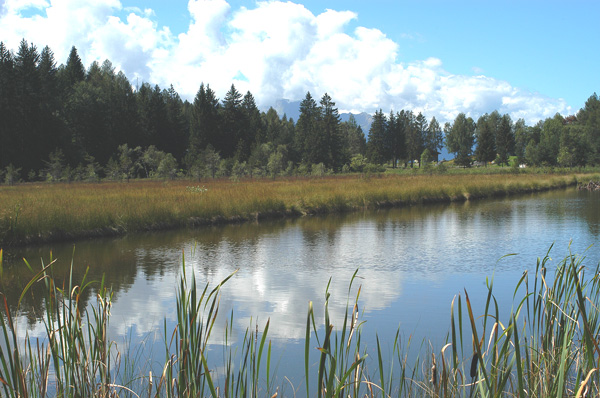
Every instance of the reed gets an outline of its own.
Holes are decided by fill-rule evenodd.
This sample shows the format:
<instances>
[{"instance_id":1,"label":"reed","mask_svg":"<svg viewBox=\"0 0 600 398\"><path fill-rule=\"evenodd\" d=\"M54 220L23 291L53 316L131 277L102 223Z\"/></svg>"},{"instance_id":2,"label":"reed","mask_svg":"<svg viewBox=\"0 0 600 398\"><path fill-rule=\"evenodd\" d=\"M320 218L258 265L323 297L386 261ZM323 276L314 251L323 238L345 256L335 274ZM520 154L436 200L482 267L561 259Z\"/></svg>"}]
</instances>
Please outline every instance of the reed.
<instances>
[{"instance_id":1,"label":"reed","mask_svg":"<svg viewBox=\"0 0 600 398\"><path fill-rule=\"evenodd\" d=\"M190 181L176 181L166 182L143 180L124 183L25 184L0 188L0 247L28 243L120 234L130 232L229 222L238 222L270 217L279 217L336 212L343 212L361 209L418 204L422 203L460 201L493 196L507 195L561 188L599 177L589 174L576 175L530 174L443 175L385 175L376 176L342 176L315 178L248 180L237 182L226 180L210 180L201 185L190 185Z\"/></svg>"},{"instance_id":2,"label":"reed","mask_svg":"<svg viewBox=\"0 0 600 398\"><path fill-rule=\"evenodd\" d=\"M600 396L599 359L600 312L597 305L600 298L600 267L585 267L583 257L569 254L554 269L549 270L549 252L538 260L533 274L526 273L515 283L513 306L509 312L500 309L495 298L493 278L487 280L487 296L479 297L483 310L478 316L467 289L450 303L450 329L443 347L435 347L424 341L414 362L408 361L411 341L402 346L400 329L396 333L389 362L377 336L375 348L367 349L364 341L357 270L350 280L345 314L340 324L334 325L328 311L329 283L325 292L324 325L316 324L313 305L309 304L306 320L304 376L306 397L513 397L579 397ZM3 295L4 313L0 320L0 388L4 397L143 397L241 397L278 396L277 380L271 369L271 343L267 340L269 321L261 331L248 328L240 345L230 344L233 316L225 328L225 356L222 364L210 363L206 355L219 311L221 288L234 274L229 276L214 288L197 286L194 276L187 277L184 262L176 300L177 324L172 332L164 326L165 358L161 374L146 372L136 375L122 373L121 361L127 361L105 334L110 317L111 295L100 281L96 304L84 308L79 301L82 292L91 286L85 277L76 285L70 275L65 285L56 283L51 262L37 271L20 298L36 283L44 285L46 306L44 321L46 337L44 342L34 341L16 330L14 318ZM2 254L0 250L0 273L2 269Z\"/></svg>"}]
</instances>

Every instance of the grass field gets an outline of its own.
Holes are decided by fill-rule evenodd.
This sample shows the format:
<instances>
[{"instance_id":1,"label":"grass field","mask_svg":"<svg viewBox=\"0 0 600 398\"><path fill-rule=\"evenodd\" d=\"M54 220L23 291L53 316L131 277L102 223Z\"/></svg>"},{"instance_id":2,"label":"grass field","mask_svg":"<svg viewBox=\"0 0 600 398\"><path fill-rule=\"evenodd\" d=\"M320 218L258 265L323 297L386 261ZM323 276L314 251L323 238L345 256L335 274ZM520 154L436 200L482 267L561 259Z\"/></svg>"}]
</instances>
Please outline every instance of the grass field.
<instances>
[{"instance_id":1,"label":"grass field","mask_svg":"<svg viewBox=\"0 0 600 398\"><path fill-rule=\"evenodd\" d=\"M447 202L560 188L599 177L592 174L481 174L477 173L436 175L418 174L387 174L364 176L335 176L319 178L264 179L239 181L223 180L210 180L200 183L187 180L167 181L145 180L125 182L55 184L41 183L0 187L0 246L5 246L66 239L121 234L129 232L252 220L268 217L278 217L349 211L360 209L408 205L431 202Z\"/></svg>"}]
</instances>

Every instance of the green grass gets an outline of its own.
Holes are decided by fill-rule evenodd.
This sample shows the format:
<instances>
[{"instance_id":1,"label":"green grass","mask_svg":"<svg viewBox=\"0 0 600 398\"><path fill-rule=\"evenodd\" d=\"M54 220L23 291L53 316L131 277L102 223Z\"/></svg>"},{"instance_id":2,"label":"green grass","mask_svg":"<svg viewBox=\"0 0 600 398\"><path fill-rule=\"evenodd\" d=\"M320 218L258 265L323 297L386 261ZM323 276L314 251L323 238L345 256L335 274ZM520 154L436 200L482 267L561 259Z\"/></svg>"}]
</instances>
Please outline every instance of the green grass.
<instances>
[{"instance_id":1,"label":"green grass","mask_svg":"<svg viewBox=\"0 0 600 398\"><path fill-rule=\"evenodd\" d=\"M164 182L144 180L127 183L26 184L0 187L0 247L46 241L122 234L130 232L253 220L268 217L279 217L347 211L369 208L410 205L431 202L447 202L560 188L599 177L593 174L507 174L450 174L446 175L408 174L357 175L310 178L249 180L237 182L226 180L210 180L201 185L187 181Z\"/></svg>"},{"instance_id":2,"label":"green grass","mask_svg":"<svg viewBox=\"0 0 600 398\"><path fill-rule=\"evenodd\" d=\"M324 326L316 324L312 302L307 310L304 363L306 396L311 397L587 397L600 395L599 357L600 313L600 267L585 267L584 258L570 254L550 271L548 254L537 261L534 275L525 274L515 284L512 309L508 313L497 306L492 279L487 280L488 295L475 298L485 304L482 313L476 314L467 290L449 303L451 324L446 343L442 348L425 344L412 364L407 360L410 343L402 346L398 329L393 343L383 345L376 337L376 347L367 350L362 338L364 323L360 321L358 270L349 282L346 312L341 324L334 326L328 312L329 287L326 291ZM14 322L14 311L9 310L4 295L0 294L4 309L0 322L0 387L3 397L112 397L125 396L154 397L243 397L276 396L286 375L276 377L271 368L271 346L268 336L269 322L261 332L248 329L240 345L229 346L233 320L224 329L226 353L222 363L209 363L206 354L219 309L221 287L233 274L213 288L197 286L194 276L186 277L184 264L176 301L177 324L174 330L164 329L165 355L161 375L143 371L139 374L120 374L120 361L129 361L105 335L110 318L111 293L100 284L96 303L87 309L80 305L79 296L89 285L84 276L79 284L70 278L63 287L56 285L51 264L43 265L24 290L22 296L35 284L43 284L46 304L43 320L47 335L44 343L27 338L22 344ZM382 352L382 346L392 346L392 353ZM385 363L390 354L393 360Z\"/></svg>"}]
</instances>

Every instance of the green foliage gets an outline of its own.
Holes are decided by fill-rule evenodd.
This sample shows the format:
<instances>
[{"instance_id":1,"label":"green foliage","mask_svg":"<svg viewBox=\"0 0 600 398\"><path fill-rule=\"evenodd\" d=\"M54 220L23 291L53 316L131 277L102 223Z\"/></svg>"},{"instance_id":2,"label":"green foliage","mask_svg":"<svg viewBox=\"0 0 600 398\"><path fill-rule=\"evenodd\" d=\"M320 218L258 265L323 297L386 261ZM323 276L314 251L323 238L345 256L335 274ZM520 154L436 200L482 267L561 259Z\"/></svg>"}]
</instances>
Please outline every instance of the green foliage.
<instances>
[{"instance_id":1,"label":"green foliage","mask_svg":"<svg viewBox=\"0 0 600 398\"><path fill-rule=\"evenodd\" d=\"M442 129L446 134L446 144L456 156L456 165L470 166L473 146L472 129L462 113L444 130L434 116L429 123L424 115L410 110L392 111L386 117L381 109L374 114L367 144L364 133L353 117L342 123L333 98L324 93L318 104L308 92L300 106L300 118L296 124L284 115L280 118L274 108L261 114L251 93L241 94L233 84L221 103L209 85L202 83L192 103L182 101L172 85L167 90L145 82L131 84L123 72L118 72L109 60L92 63L86 71L76 48L72 48L64 65L57 67L52 50L46 46L41 51L23 39L14 54L0 41L0 170L10 165L22 171L22 178L31 181L42 179L52 181L92 181L102 177L101 166L106 166L107 178L150 177L155 174L162 159L157 154L171 154L195 178L214 174L195 164L209 146L224 159L232 159L233 163L247 163L247 175L274 175L267 165L276 147L285 146L287 150L276 173L290 175L299 165L324 164L326 168L336 171L351 168L351 157L360 154L376 165L390 164L394 168L409 161L412 167L426 147L435 158L444 143ZM489 123L478 123L476 159L486 163L495 159L499 165L507 165L509 156L516 155L521 163L538 166L582 167L600 164L600 100L595 92L576 116L557 116L528 127L522 119L513 124L508 115L501 115L496 111L481 117ZM153 148L155 153L138 162L130 173L123 169L122 158L118 148L125 144L130 148ZM62 173L57 173L55 167L48 174L48 152L58 149L63 152ZM97 161L90 170L86 156L92 156ZM114 162L121 163L121 171L115 172ZM257 149L268 144L271 150Z\"/></svg>"},{"instance_id":2,"label":"green foliage","mask_svg":"<svg viewBox=\"0 0 600 398\"><path fill-rule=\"evenodd\" d=\"M350 170L354 172L363 172L368 162L366 157L360 154L359 154L352 157L350 165Z\"/></svg>"},{"instance_id":3,"label":"green foliage","mask_svg":"<svg viewBox=\"0 0 600 398\"><path fill-rule=\"evenodd\" d=\"M367 144L367 157L371 163L383 164L387 158L386 138L387 120L381 109L373 116L372 123L368 134L369 138Z\"/></svg>"},{"instance_id":4,"label":"green foliage","mask_svg":"<svg viewBox=\"0 0 600 398\"><path fill-rule=\"evenodd\" d=\"M486 114L480 117L477 122L475 131L477 146L475 150L475 159L478 161L484 163L487 167L487 163L493 161L496 157L496 148L495 137L499 122L500 117L498 113L495 112L490 115Z\"/></svg>"},{"instance_id":5,"label":"green foliage","mask_svg":"<svg viewBox=\"0 0 600 398\"><path fill-rule=\"evenodd\" d=\"M455 164L465 167L470 167L472 161L471 157L472 153L472 148L475 141L475 124L471 118L466 116L464 113L460 113L456 118L453 124L446 124L445 128L446 138L446 144L449 150L455 154Z\"/></svg>"},{"instance_id":6,"label":"green foliage","mask_svg":"<svg viewBox=\"0 0 600 398\"><path fill-rule=\"evenodd\" d=\"M2 172L0 169L0 178L3 174L4 176L4 183L7 185L12 185L16 183L19 179L21 170L21 168L16 168L11 162Z\"/></svg>"}]
</instances>

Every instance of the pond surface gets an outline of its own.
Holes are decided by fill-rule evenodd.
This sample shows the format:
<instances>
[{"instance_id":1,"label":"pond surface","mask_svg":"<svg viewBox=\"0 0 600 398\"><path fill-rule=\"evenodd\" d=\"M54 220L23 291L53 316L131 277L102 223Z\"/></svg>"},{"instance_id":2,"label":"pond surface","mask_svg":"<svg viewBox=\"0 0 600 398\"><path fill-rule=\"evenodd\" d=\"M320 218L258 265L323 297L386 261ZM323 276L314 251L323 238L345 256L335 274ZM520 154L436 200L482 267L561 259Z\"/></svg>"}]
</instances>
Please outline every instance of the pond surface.
<instances>
[{"instance_id":1,"label":"pond surface","mask_svg":"<svg viewBox=\"0 0 600 398\"><path fill-rule=\"evenodd\" d=\"M305 327L309 300L314 303L316 321L323 325L323 304L326 290L331 277L329 309L334 325L339 327L346 307L349 282L358 268L358 277L349 296L355 297L359 284L361 289L359 302L366 344L372 347L376 332L385 350L389 350L399 326L403 342L411 336L417 349L425 338L440 348L449 329L451 300L466 289L475 307L480 309L487 295L486 278L494 278L494 292L502 309L510 310L514 288L525 270L534 271L537 258L545 255L552 244L552 264L557 264L570 252L587 255L587 266L595 266L600 259L600 246L596 245L600 234L600 193L570 189L516 197L439 205L431 205L367 212L133 235L123 237L5 251L5 263L11 263L3 278L13 309L23 286L31 276L18 258L25 257L35 268L50 261L50 252L57 260L57 272L66 272L73 258L75 280L79 280L89 266L88 280L101 280L103 273L114 292L110 336L122 345L144 343L141 363L164 363L163 323L166 318L169 333L175 326L175 297L184 257L187 276L194 272L199 285L209 283L213 286L236 270L235 276L224 285L220 306L222 315L218 328L233 314L235 340L240 341L246 328L263 327L270 318L269 337L274 347L272 363L278 366L277 375L290 377L296 385L302 384ZM39 322L42 301L38 294L25 296L20 309L19 330L28 332L31 337L44 336L44 328ZM213 332L215 353L223 339L222 328ZM91 302L96 295L92 287L85 298Z\"/></svg>"}]
</instances>

